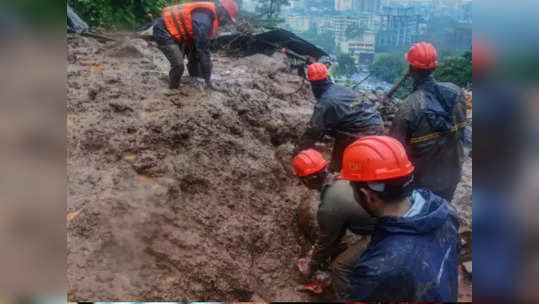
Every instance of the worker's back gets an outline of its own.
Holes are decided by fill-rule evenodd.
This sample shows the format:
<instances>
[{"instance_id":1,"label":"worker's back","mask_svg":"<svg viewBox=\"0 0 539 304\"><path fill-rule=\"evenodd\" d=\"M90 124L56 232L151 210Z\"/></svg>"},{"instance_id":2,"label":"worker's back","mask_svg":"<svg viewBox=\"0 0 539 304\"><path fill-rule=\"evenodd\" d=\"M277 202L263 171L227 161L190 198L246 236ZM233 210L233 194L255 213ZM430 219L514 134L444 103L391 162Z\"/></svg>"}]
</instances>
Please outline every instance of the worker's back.
<instances>
[{"instance_id":1,"label":"worker's back","mask_svg":"<svg viewBox=\"0 0 539 304\"><path fill-rule=\"evenodd\" d=\"M349 292L351 300L370 301L453 302L457 300L458 290L458 260L460 249L458 230L459 225L455 209L442 198L425 189L414 190L410 198L413 208L403 217L383 217L379 218L369 246L360 258L359 262L355 267L350 279Z\"/></svg>"},{"instance_id":2,"label":"worker's back","mask_svg":"<svg viewBox=\"0 0 539 304\"><path fill-rule=\"evenodd\" d=\"M342 180L337 180L330 185L324 188L321 194L321 202L318 211L319 222L321 220L330 219L333 224L344 227L345 228L356 234L362 235L371 234L374 228L375 218L371 217L355 200L353 190L348 181Z\"/></svg>"},{"instance_id":3,"label":"worker's back","mask_svg":"<svg viewBox=\"0 0 539 304\"><path fill-rule=\"evenodd\" d=\"M429 76L402 104L393 122L391 135L400 140L405 146L408 154L415 167L415 183L418 188L426 188L450 201L461 176L461 170L464 157L463 147L464 131L466 124L466 109L465 98L460 88L450 83L439 83Z\"/></svg>"},{"instance_id":4,"label":"worker's back","mask_svg":"<svg viewBox=\"0 0 539 304\"><path fill-rule=\"evenodd\" d=\"M331 136L338 137L341 132L352 134L360 133L366 135L379 134L383 129L383 122L379 113L372 106L367 103L362 101L359 97L353 90L337 84L332 84L320 97L316 106L322 108L326 109L324 117L325 125Z\"/></svg>"}]
</instances>

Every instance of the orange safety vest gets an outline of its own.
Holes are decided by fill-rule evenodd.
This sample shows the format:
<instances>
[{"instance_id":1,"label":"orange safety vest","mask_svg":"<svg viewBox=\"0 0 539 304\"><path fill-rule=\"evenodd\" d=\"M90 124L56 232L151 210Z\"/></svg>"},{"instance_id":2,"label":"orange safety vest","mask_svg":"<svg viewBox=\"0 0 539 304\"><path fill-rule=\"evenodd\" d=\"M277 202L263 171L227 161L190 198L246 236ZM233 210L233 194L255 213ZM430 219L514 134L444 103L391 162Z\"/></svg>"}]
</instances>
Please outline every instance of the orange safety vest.
<instances>
[{"instance_id":1,"label":"orange safety vest","mask_svg":"<svg viewBox=\"0 0 539 304\"><path fill-rule=\"evenodd\" d=\"M213 14L214 19L212 31L210 35L211 38L215 37L218 27L218 19L215 4L211 2L191 2L167 7L163 9L163 19L167 29L174 38L179 42L189 42L193 40L192 15L193 10L201 8L209 9Z\"/></svg>"}]
</instances>

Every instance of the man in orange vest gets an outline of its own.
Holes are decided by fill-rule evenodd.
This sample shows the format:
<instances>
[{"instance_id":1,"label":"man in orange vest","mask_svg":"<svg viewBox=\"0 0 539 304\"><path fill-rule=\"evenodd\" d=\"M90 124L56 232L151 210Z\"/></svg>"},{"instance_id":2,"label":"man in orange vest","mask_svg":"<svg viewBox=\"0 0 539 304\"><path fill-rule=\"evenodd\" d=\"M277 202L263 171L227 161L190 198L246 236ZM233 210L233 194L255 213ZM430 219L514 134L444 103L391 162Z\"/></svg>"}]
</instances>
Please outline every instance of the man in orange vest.
<instances>
[{"instance_id":1,"label":"man in orange vest","mask_svg":"<svg viewBox=\"0 0 539 304\"><path fill-rule=\"evenodd\" d=\"M161 18L159 18L153 28L153 36L159 47L170 63L171 67L169 74L170 81L169 88L178 89L184 70L183 58L186 54L188 58L187 66L190 77L203 77L209 88L215 88L210 80L212 67L210 53L210 40L215 37L218 27L230 21L234 22L238 12L238 6L235 0L220 0L219 5L212 2L192 2L166 7Z\"/></svg>"}]
</instances>

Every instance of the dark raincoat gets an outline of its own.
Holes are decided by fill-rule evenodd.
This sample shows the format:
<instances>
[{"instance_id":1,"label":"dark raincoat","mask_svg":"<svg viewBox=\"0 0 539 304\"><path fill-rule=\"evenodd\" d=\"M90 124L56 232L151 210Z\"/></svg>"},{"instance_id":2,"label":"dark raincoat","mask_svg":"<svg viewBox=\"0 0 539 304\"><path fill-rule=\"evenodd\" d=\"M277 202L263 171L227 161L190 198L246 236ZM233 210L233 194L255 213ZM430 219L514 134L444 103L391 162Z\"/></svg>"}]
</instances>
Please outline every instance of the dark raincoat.
<instances>
[{"instance_id":1,"label":"dark raincoat","mask_svg":"<svg viewBox=\"0 0 539 304\"><path fill-rule=\"evenodd\" d=\"M408 154L415 167L415 180L417 188L427 188L451 202L457 184L461 177L461 170L464 157L463 144L465 138L464 129L467 125L465 97L461 89L452 83L437 83L433 77L429 76L414 84L414 91L401 105L392 123L391 135L401 141L406 148Z\"/></svg>"},{"instance_id":2,"label":"dark raincoat","mask_svg":"<svg viewBox=\"0 0 539 304\"><path fill-rule=\"evenodd\" d=\"M359 138L368 135L380 135L384 132L383 121L379 112L366 102L360 99L358 95L352 90L343 86L333 83L328 77L327 79L317 82L311 82L313 92L318 101L315 106L312 116L302 140L301 147L303 149L309 148L317 141L321 140L324 135L328 135L334 138L335 140L330 167L330 171L335 172L340 170L344 150L350 143Z\"/></svg>"},{"instance_id":3,"label":"dark raincoat","mask_svg":"<svg viewBox=\"0 0 539 304\"><path fill-rule=\"evenodd\" d=\"M456 302L458 293L458 260L460 249L460 241L458 231L459 225L455 209L444 199L425 189L418 189L413 191L410 197L412 206L409 212L403 217L382 217L378 219L370 244L356 265L351 277L348 292L351 300L358 301Z\"/></svg>"}]
</instances>

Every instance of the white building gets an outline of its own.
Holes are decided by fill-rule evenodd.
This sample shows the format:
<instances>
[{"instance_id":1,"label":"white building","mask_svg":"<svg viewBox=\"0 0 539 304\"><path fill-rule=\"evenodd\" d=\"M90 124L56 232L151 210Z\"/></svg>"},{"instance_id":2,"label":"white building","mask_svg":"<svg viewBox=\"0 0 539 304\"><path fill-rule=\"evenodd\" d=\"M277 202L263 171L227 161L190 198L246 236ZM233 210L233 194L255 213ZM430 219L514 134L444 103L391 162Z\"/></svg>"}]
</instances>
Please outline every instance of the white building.
<instances>
[{"instance_id":1,"label":"white building","mask_svg":"<svg viewBox=\"0 0 539 304\"><path fill-rule=\"evenodd\" d=\"M365 12L375 13L380 11L381 9L381 0L353 0L352 5L352 7L354 11Z\"/></svg>"},{"instance_id":2,"label":"white building","mask_svg":"<svg viewBox=\"0 0 539 304\"><path fill-rule=\"evenodd\" d=\"M329 30L335 34L335 39L336 43L338 43L347 40L346 35L346 31L350 26L359 28L365 30L374 30L376 25L376 19L374 15L368 14L362 14L352 17L344 16L340 16L332 18L329 26Z\"/></svg>"},{"instance_id":3,"label":"white building","mask_svg":"<svg viewBox=\"0 0 539 304\"><path fill-rule=\"evenodd\" d=\"M310 21L309 17L305 16L295 15L290 15L285 17L285 21L287 25L295 31L298 32L303 32L309 30L310 26Z\"/></svg>"},{"instance_id":4,"label":"white building","mask_svg":"<svg viewBox=\"0 0 539 304\"><path fill-rule=\"evenodd\" d=\"M352 56L355 60L357 64L362 65L369 65L373 62L374 58L375 49L376 35L374 31L368 30L363 33L361 37L350 40L342 41L338 44L342 51Z\"/></svg>"},{"instance_id":5,"label":"white building","mask_svg":"<svg viewBox=\"0 0 539 304\"><path fill-rule=\"evenodd\" d=\"M311 18L311 25L312 27L316 27L318 33L324 32L330 30L330 26L332 18L330 17L320 16L316 16Z\"/></svg>"},{"instance_id":6,"label":"white building","mask_svg":"<svg viewBox=\"0 0 539 304\"><path fill-rule=\"evenodd\" d=\"M353 0L335 0L335 4L334 6L336 11L344 11L351 10L353 7Z\"/></svg>"}]
</instances>

